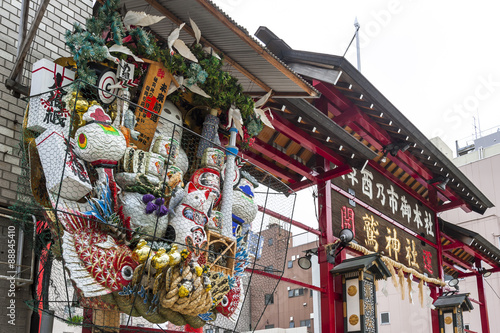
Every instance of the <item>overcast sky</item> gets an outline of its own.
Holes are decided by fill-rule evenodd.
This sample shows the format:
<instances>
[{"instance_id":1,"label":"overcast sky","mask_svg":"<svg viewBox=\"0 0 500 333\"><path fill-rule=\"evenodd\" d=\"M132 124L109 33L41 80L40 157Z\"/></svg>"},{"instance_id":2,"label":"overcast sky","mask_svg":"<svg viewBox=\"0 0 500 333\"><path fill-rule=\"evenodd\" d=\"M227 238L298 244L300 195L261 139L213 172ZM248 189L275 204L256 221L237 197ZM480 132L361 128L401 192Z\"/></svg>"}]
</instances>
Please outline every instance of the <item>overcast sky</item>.
<instances>
[{"instance_id":1,"label":"overcast sky","mask_svg":"<svg viewBox=\"0 0 500 333\"><path fill-rule=\"evenodd\" d=\"M353 24L356 16L360 24L361 60L361 71L374 86L384 95L429 138L440 136L455 151L455 141L473 137L475 116L477 131L500 127L500 18L500 4L494 1L441 1L419 0L410 1L368 0L335 1L327 0L214 0L217 5L239 24L245 27L252 36L260 25L266 26L294 49L338 55L343 55L355 31ZM312 226L317 227L312 194L313 187L300 192L294 212L294 219ZM345 57L356 67L355 43ZM293 227L294 234L302 232Z\"/></svg>"},{"instance_id":2,"label":"overcast sky","mask_svg":"<svg viewBox=\"0 0 500 333\"><path fill-rule=\"evenodd\" d=\"M383 94L428 137L440 136L455 151L455 141L474 135L474 116L477 129L485 130L500 126L500 64L500 19L500 4L495 1L361 0L342 1L318 0L214 0L218 6L253 35L259 26L266 26L295 49L339 55L343 54L355 31L353 23L356 16L360 24L361 60L361 71L374 86ZM345 57L356 67L355 43Z\"/></svg>"}]
</instances>

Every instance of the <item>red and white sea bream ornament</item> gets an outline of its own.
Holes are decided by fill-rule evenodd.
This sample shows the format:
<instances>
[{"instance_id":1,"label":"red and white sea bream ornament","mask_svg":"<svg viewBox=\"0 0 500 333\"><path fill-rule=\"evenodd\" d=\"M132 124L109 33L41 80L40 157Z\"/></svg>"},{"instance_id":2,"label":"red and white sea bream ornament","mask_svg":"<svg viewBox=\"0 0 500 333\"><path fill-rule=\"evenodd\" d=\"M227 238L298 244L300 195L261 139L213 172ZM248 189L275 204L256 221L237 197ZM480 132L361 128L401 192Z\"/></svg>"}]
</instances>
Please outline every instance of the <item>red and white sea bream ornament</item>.
<instances>
[{"instance_id":1,"label":"red and white sea bream ornament","mask_svg":"<svg viewBox=\"0 0 500 333\"><path fill-rule=\"evenodd\" d=\"M234 322L237 320L241 311L242 305L244 298L244 292L240 277L235 277L235 286L231 288L229 292L225 295L223 297L221 301L216 308L217 312L227 317Z\"/></svg>"},{"instance_id":2,"label":"red and white sea bream ornament","mask_svg":"<svg viewBox=\"0 0 500 333\"><path fill-rule=\"evenodd\" d=\"M132 257L132 251L124 244L118 244L113 237L100 230L96 221L83 217L77 212L72 212L58 214L64 227L63 242L63 257L71 278L86 298L104 295L121 289L131 282L134 270L139 265Z\"/></svg>"}]
</instances>

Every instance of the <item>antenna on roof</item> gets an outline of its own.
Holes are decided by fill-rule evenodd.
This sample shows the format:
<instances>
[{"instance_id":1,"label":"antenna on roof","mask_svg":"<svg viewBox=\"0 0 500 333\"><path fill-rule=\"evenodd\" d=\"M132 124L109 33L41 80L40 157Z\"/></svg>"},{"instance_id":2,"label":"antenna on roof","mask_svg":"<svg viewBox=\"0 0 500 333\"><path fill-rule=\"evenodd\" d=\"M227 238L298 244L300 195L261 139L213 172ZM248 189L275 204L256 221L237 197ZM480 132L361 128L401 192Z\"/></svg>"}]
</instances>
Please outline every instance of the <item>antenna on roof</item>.
<instances>
[{"instance_id":1,"label":"antenna on roof","mask_svg":"<svg viewBox=\"0 0 500 333\"><path fill-rule=\"evenodd\" d=\"M358 23L357 16L355 19L354 25L356 28L356 29L355 33L345 51L343 55L344 59L351 45L355 38L356 38L357 50L357 67L358 71L361 71L360 56L360 51L359 36L358 31L359 33L360 24Z\"/></svg>"},{"instance_id":2,"label":"antenna on roof","mask_svg":"<svg viewBox=\"0 0 500 333\"><path fill-rule=\"evenodd\" d=\"M361 71L360 52L360 50L359 33L360 25L358 21L356 16L355 18L354 25L356 29L355 36L356 36L356 40L357 58L357 68L360 73Z\"/></svg>"}]
</instances>

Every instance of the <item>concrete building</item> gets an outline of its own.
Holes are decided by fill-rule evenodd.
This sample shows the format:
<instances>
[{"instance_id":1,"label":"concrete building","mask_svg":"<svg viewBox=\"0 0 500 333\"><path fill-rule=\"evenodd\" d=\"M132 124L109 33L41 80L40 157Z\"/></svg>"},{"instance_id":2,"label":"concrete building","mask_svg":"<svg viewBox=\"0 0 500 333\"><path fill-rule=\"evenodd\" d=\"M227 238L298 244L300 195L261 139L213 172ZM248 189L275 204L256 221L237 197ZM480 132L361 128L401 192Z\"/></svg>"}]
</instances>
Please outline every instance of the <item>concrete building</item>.
<instances>
[{"instance_id":1,"label":"concrete building","mask_svg":"<svg viewBox=\"0 0 500 333\"><path fill-rule=\"evenodd\" d=\"M268 229L263 231L261 235L264 239L262 253L262 257L257 261L258 267L268 273L280 275L283 270L283 280L277 285L268 277L254 274L251 289L251 308L252 324L262 317L255 329L292 328L306 327L308 333L319 332L318 314L313 311L318 308L319 300L318 291L286 281L286 279L296 280L308 285L314 285L313 276L319 277L318 265L316 256L311 256L312 268L308 270L301 269L298 264L298 258L305 256L306 250L317 249L317 242L294 246L293 237L288 230L288 225L282 226L276 223L269 225ZM267 308L263 309L267 302Z\"/></svg>"},{"instance_id":2,"label":"concrete building","mask_svg":"<svg viewBox=\"0 0 500 333\"><path fill-rule=\"evenodd\" d=\"M500 128L496 130L471 141L461 149L457 147L459 156L452 160L466 176L494 203L495 207L488 209L483 216L474 212L466 213L459 208L442 214L441 218L447 221L476 232L500 249L500 181L497 176L500 168ZM488 307L489 327L494 331L500 326L500 291L500 273L497 272L485 279L486 302ZM464 313L464 321L465 327L474 332L480 332L481 328L479 311L474 310L469 313ZM460 292L470 292L473 299L478 299L476 280L473 276L459 282ZM474 307L478 305L473 302Z\"/></svg>"}]
</instances>

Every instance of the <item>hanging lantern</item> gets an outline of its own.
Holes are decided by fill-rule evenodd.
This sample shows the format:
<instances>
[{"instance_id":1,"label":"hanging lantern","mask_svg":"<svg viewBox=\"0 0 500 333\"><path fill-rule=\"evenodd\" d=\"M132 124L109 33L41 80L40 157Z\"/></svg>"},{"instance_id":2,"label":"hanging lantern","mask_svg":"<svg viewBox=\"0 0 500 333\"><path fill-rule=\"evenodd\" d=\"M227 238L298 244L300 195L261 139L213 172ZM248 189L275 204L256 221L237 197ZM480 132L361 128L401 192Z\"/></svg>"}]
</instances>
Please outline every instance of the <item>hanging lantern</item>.
<instances>
[{"instance_id":1,"label":"hanging lantern","mask_svg":"<svg viewBox=\"0 0 500 333\"><path fill-rule=\"evenodd\" d=\"M433 305L434 305L439 312L439 321L440 331L444 333L464 333L463 318L463 311L469 311L473 309L472 302L468 299L469 294L452 294L448 293L437 298Z\"/></svg>"},{"instance_id":2,"label":"hanging lantern","mask_svg":"<svg viewBox=\"0 0 500 333\"><path fill-rule=\"evenodd\" d=\"M344 332L376 333L378 330L376 320L376 299L375 280L385 279L391 275L388 269L381 259L379 253L359 257L345 260L330 271L335 275L342 275L344 310Z\"/></svg>"}]
</instances>

